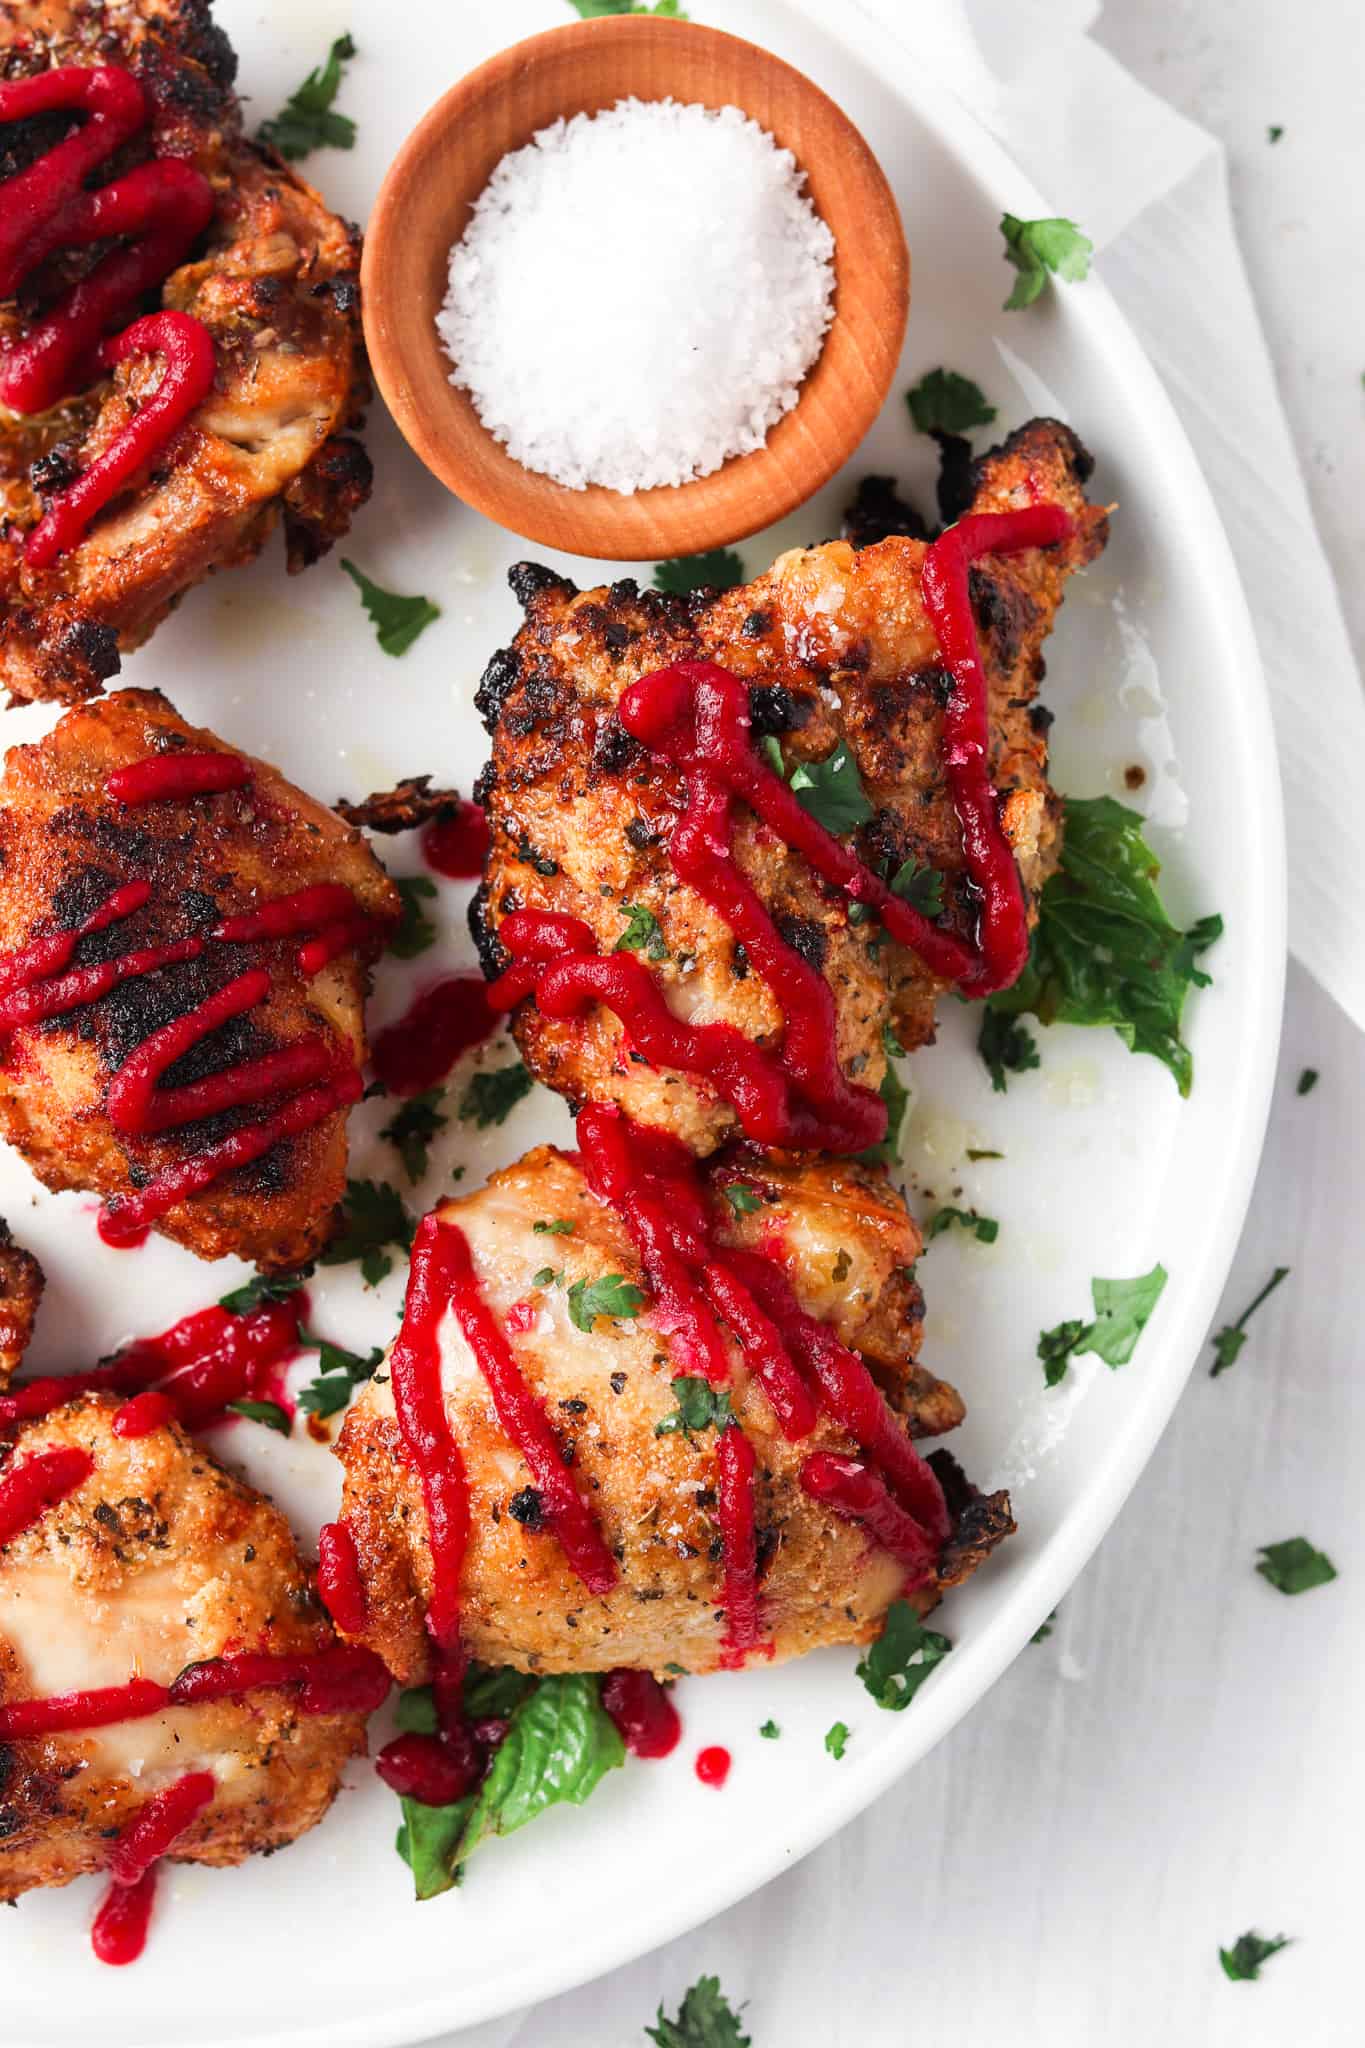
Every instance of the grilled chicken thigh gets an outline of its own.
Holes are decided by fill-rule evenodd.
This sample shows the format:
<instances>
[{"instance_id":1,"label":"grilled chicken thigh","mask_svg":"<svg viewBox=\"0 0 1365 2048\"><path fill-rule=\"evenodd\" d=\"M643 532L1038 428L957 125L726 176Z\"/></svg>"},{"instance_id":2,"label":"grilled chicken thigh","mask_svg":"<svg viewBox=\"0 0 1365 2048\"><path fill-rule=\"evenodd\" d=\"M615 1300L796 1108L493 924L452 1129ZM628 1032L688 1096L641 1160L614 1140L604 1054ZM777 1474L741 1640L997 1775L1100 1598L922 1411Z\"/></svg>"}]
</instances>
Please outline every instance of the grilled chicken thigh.
<instances>
[{"instance_id":1,"label":"grilled chicken thigh","mask_svg":"<svg viewBox=\"0 0 1365 2048\"><path fill-rule=\"evenodd\" d=\"M14 1241L9 1225L0 1217L0 1394L4 1391L19 1366L29 1343L45 1283L45 1277L37 1259Z\"/></svg>"}]
</instances>

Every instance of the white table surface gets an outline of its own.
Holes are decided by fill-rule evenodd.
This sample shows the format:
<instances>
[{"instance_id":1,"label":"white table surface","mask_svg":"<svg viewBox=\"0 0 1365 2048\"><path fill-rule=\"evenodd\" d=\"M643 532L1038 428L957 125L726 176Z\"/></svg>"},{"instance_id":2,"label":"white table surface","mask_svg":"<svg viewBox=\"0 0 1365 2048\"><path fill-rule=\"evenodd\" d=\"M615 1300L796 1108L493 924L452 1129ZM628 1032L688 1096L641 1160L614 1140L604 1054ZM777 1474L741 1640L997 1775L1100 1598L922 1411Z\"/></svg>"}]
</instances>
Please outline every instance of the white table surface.
<instances>
[{"instance_id":1,"label":"white table surface","mask_svg":"<svg viewBox=\"0 0 1365 2048\"><path fill-rule=\"evenodd\" d=\"M1359 1974L1358 1844L1365 1815L1365 1750L1358 1735L1365 1559L1357 1502L1365 1433L1365 1320L1357 1277L1365 1257L1365 1047L1327 999L1297 968L1290 975L1279 1086L1258 1187L1220 1322L1239 1312L1278 1263L1293 1274L1259 1316L1236 1369L1213 1382L1200 1366L1147 1472L1044 1643L1030 1647L964 1724L869 1814L747 1903L637 1964L522 2016L451 2036L447 2048L640 2048L643 2024L705 1971L720 1974L758 2048L925 2048L1004 2037L1019 2047L1330 2048L1365 2041ZM1148 84L1227 141L1242 241L1312 496L1360 655L1365 655L1365 274L1360 92L1365 70L1365 8L1346 0L1110 0L1097 35ZM1286 1600L1254 1574L1256 1546L1302 1533L1330 1552L1341 1575L1334 1585ZM1253 1985L1226 1982L1216 1950L1249 1928L1296 1937ZM641 1882L667 1883L666 1844ZM1294 1092L1305 1065L1323 1076L1308 1098Z\"/></svg>"}]
</instances>

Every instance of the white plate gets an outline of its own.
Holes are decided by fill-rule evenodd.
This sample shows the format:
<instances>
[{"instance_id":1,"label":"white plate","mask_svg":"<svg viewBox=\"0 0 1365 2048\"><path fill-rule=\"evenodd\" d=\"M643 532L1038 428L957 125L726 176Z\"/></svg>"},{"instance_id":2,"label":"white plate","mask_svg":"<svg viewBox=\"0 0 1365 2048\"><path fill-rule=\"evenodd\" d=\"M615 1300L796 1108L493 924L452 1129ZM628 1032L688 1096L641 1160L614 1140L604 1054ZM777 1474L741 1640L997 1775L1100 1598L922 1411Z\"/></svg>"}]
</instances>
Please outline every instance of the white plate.
<instances>
[{"instance_id":1,"label":"white plate","mask_svg":"<svg viewBox=\"0 0 1365 2048\"><path fill-rule=\"evenodd\" d=\"M874 1799L972 1707L1070 1585L1145 1464L1204 1337L1239 1231L1261 1142L1280 1015L1285 910L1280 804L1264 691L1245 607L1214 507L1162 389L1097 278L1006 318L998 214L1052 213L992 142L943 96L921 96L910 60L844 6L837 40L796 7L763 0L691 1L696 16L767 43L820 81L861 125L897 187L913 252L915 290L900 389L939 362L977 377L1010 427L1040 409L1070 419L1098 457L1097 488L1118 505L1108 557L1073 585L1048 657L1057 783L1077 796L1116 791L1130 761L1149 770L1143 798L1177 918L1222 910L1228 932L1210 959L1216 984L1189 1005L1197 1085L1184 1105L1163 1067L1127 1054L1112 1033L1055 1030L1041 1035L1042 1068L995 1096L971 1045L976 1020L948 1003L939 1046L915 1057L907 1159L913 1196L974 1202L1003 1223L996 1247L940 1238L924 1261L927 1363L964 1389L972 1414L955 1447L981 1481L1012 1485L1021 1533L940 1615L955 1652L904 1715L878 1712L839 1651L779 1669L680 1684L686 1740L670 1760L613 1774L589 1803L481 1852L462 1891L417 1908L392 1845L397 1804L362 1765L325 1825L281 1856L231 1872L170 1872L145 1959L122 1973L95 1964L85 1937L96 1885L31 1896L0 1925L3 2036L10 2047L183 2048L190 2013L196 2043L385 2048L550 1995L670 1938L768 1879ZM425 769L468 790L486 751L471 699L486 657L518 623L502 575L524 549L443 494L378 417L369 436L379 481L346 551L387 586L432 594L444 615L400 662L379 655L351 585L331 562L287 584L278 557L195 591L124 678L164 688L184 713L269 758L318 796L359 795ZM294 0L287 10L221 0L256 116L271 111L344 27L360 44L341 103L361 117L357 150L316 156L307 167L341 209L363 219L388 159L428 103L492 48L570 17L560 0L395 9L376 0ZM89 1200L45 1195L10 1157L0 1161L0 1208L50 1273L35 1362L77 1364L214 1299L238 1274L157 1243L131 1256L98 1245ZM1033 1348L1040 1329L1087 1310L1091 1275L1136 1275L1160 1257L1172 1275L1155 1320L1122 1373L1083 1359L1060 1390L1046 1392ZM222 1452L279 1495L310 1542L338 1487L325 1452L243 1424L221 1438ZM459 1160L469 1180L569 1125L560 1106L540 1091L486 1141L447 1131L421 1195L432 1201ZM392 1335L402 1279L366 1296L351 1273L324 1270L314 1291L320 1329L360 1348ZM894 471L928 503L932 451L912 434L898 394L850 472ZM753 572L782 546L835 532L848 477L778 531L743 546ZM377 1104L355 1114L355 1171L392 1175ZM691 1771L697 1748L719 1740L735 1754L725 1791L703 1789ZM381 1023L436 961L383 971L374 1014ZM450 957L467 959L462 890L443 888ZM6 741L36 736L52 717L30 710L5 720ZM823 1731L841 1717L854 1733L841 1764L824 1754ZM1001 1148L1004 1162L965 1163L966 1145ZM600 574L568 557L552 559L586 585ZM397 841L396 865L415 870L416 848ZM771 1715L783 1739L758 1739Z\"/></svg>"}]
</instances>

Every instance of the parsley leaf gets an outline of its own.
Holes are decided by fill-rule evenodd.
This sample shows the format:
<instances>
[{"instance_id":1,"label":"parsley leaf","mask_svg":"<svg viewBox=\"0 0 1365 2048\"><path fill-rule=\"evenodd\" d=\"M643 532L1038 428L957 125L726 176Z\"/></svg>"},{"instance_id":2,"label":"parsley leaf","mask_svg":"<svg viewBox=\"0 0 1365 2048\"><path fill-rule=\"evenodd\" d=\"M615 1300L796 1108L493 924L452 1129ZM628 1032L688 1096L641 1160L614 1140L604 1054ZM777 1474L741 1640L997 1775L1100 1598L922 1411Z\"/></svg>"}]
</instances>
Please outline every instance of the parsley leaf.
<instances>
[{"instance_id":1,"label":"parsley leaf","mask_svg":"<svg viewBox=\"0 0 1365 2048\"><path fill-rule=\"evenodd\" d=\"M382 1362L384 1352L378 1347L373 1348L365 1358L329 1341L300 1331L299 1342L303 1348L317 1348L319 1373L298 1395L298 1407L320 1417L326 1417L345 1409L355 1386L369 1380Z\"/></svg>"},{"instance_id":2,"label":"parsley leaf","mask_svg":"<svg viewBox=\"0 0 1365 2048\"><path fill-rule=\"evenodd\" d=\"M1007 1088L1007 1074L1039 1068L1041 1063L1035 1040L1025 1026L1001 1016L994 1008L983 1010L976 1048L990 1071L994 1092L1004 1092Z\"/></svg>"},{"instance_id":3,"label":"parsley leaf","mask_svg":"<svg viewBox=\"0 0 1365 2048\"><path fill-rule=\"evenodd\" d=\"M850 1735L847 1725L841 1721L836 1721L827 1732L824 1739L825 1750L836 1760L842 1760Z\"/></svg>"},{"instance_id":4,"label":"parsley leaf","mask_svg":"<svg viewBox=\"0 0 1365 2048\"><path fill-rule=\"evenodd\" d=\"M721 1192L736 1216L740 1216L757 1212L763 1206L761 1197L757 1192L741 1183L728 1183L722 1187Z\"/></svg>"},{"instance_id":5,"label":"parsley leaf","mask_svg":"<svg viewBox=\"0 0 1365 2048\"><path fill-rule=\"evenodd\" d=\"M1267 1939L1250 1930L1239 1937L1230 1949L1219 1948L1220 1963L1227 1978L1232 1981L1254 1981L1259 1977L1261 1965L1271 1956L1290 1944L1291 1938L1283 1936Z\"/></svg>"},{"instance_id":6,"label":"parsley leaf","mask_svg":"<svg viewBox=\"0 0 1365 2048\"><path fill-rule=\"evenodd\" d=\"M1305 1096L1311 1092L1319 1080L1319 1071L1311 1068L1304 1068L1300 1074L1295 1092L1300 1096Z\"/></svg>"},{"instance_id":7,"label":"parsley leaf","mask_svg":"<svg viewBox=\"0 0 1365 2048\"><path fill-rule=\"evenodd\" d=\"M659 2048L751 2048L751 2037L740 2032L739 2017L721 1992L718 1977L703 1977L686 1992L675 2020L668 2020L661 2004L658 2009L656 2026L644 2028L647 2037Z\"/></svg>"},{"instance_id":8,"label":"parsley leaf","mask_svg":"<svg viewBox=\"0 0 1365 2048\"><path fill-rule=\"evenodd\" d=\"M568 1290L568 1301L571 1320L580 1331L591 1335L597 1317L631 1319L637 1316L646 1299L644 1291L617 1274L611 1274L591 1283L579 1278Z\"/></svg>"},{"instance_id":9,"label":"parsley leaf","mask_svg":"<svg viewBox=\"0 0 1365 2048\"><path fill-rule=\"evenodd\" d=\"M1267 139L1272 144L1277 143L1285 133L1283 125L1272 124L1267 127Z\"/></svg>"},{"instance_id":10,"label":"parsley leaf","mask_svg":"<svg viewBox=\"0 0 1365 2048\"><path fill-rule=\"evenodd\" d=\"M628 919L627 929L615 944L613 951L645 952L649 960L656 963L667 960L670 956L656 917L650 910L643 906L631 904L621 904L619 913Z\"/></svg>"},{"instance_id":11,"label":"parsley leaf","mask_svg":"<svg viewBox=\"0 0 1365 2048\"><path fill-rule=\"evenodd\" d=\"M473 1121L479 1130L502 1124L513 1109L533 1088L533 1077L521 1061L513 1065L489 1071L480 1071L473 1076L460 1103L458 1114L461 1122Z\"/></svg>"},{"instance_id":12,"label":"parsley leaf","mask_svg":"<svg viewBox=\"0 0 1365 2048\"><path fill-rule=\"evenodd\" d=\"M930 372L905 394L916 430L922 433L965 434L975 427L990 424L997 416L996 408L989 404L973 380L939 367Z\"/></svg>"},{"instance_id":13,"label":"parsley leaf","mask_svg":"<svg viewBox=\"0 0 1365 2048\"><path fill-rule=\"evenodd\" d=\"M968 1147L966 1153L967 1160L973 1162L1002 1159L1006 1156L999 1150Z\"/></svg>"},{"instance_id":14,"label":"parsley leaf","mask_svg":"<svg viewBox=\"0 0 1365 2048\"><path fill-rule=\"evenodd\" d=\"M928 919L933 919L942 915L944 907L943 891L944 879L942 872L929 866L922 866L912 857L901 865L889 885L892 893L906 902Z\"/></svg>"},{"instance_id":15,"label":"parsley leaf","mask_svg":"<svg viewBox=\"0 0 1365 2048\"><path fill-rule=\"evenodd\" d=\"M672 1390L677 1404L675 1411L662 1418L655 1426L655 1437L681 1432L689 1437L713 1425L720 1433L733 1419L730 1399L727 1392L715 1389L704 1377L681 1375L672 1381Z\"/></svg>"},{"instance_id":16,"label":"parsley leaf","mask_svg":"<svg viewBox=\"0 0 1365 2048\"><path fill-rule=\"evenodd\" d=\"M1043 1362L1046 1385L1056 1386L1064 1376L1073 1355L1094 1353L1115 1369L1129 1361L1165 1287L1168 1275L1159 1262L1148 1274L1129 1280L1096 1278L1090 1283L1096 1319L1087 1325L1076 1318L1040 1335L1036 1354Z\"/></svg>"},{"instance_id":17,"label":"parsley leaf","mask_svg":"<svg viewBox=\"0 0 1365 2048\"><path fill-rule=\"evenodd\" d=\"M1004 305L1005 311L1026 307L1035 301L1043 290L1050 272L1067 281L1081 281L1087 276L1094 245L1071 220L1056 217L1025 222L1006 212L1000 221L1006 260L1020 272Z\"/></svg>"},{"instance_id":18,"label":"parsley leaf","mask_svg":"<svg viewBox=\"0 0 1365 2048\"><path fill-rule=\"evenodd\" d=\"M283 1300L302 1286L312 1271L311 1267L298 1272L275 1275L263 1275L258 1273L240 1287L220 1298L218 1305L229 1313L244 1315L259 1307L264 1303Z\"/></svg>"},{"instance_id":19,"label":"parsley leaf","mask_svg":"<svg viewBox=\"0 0 1365 2048\"><path fill-rule=\"evenodd\" d=\"M1036 1349L1036 1354L1043 1363L1045 1383L1049 1387L1057 1385L1065 1375L1072 1356L1087 1327L1081 1319L1070 1319L1041 1334Z\"/></svg>"},{"instance_id":20,"label":"parsley leaf","mask_svg":"<svg viewBox=\"0 0 1365 2048\"><path fill-rule=\"evenodd\" d=\"M349 559L341 558L340 565L357 586L364 607L375 627L380 650L396 658L406 652L430 623L440 617L440 608L424 596L404 596L387 591L370 579Z\"/></svg>"},{"instance_id":21,"label":"parsley leaf","mask_svg":"<svg viewBox=\"0 0 1365 2048\"><path fill-rule=\"evenodd\" d=\"M1037 1644L1043 1642L1053 1633L1053 1624L1056 1618L1057 1610L1053 1609L1043 1622L1030 1638L1030 1643Z\"/></svg>"},{"instance_id":22,"label":"parsley leaf","mask_svg":"<svg viewBox=\"0 0 1365 2048\"><path fill-rule=\"evenodd\" d=\"M1206 916L1184 933L1168 919L1155 884L1160 865L1141 836L1141 816L1110 797L1087 800L1067 799L1061 867L1044 886L1028 963L1015 986L989 998L989 1012L1012 1016L1033 1011L1044 1024L1113 1025L1131 1051L1152 1054L1168 1067L1185 1097L1192 1083L1192 1058L1179 1033L1187 989L1210 982L1196 960L1222 934L1222 918Z\"/></svg>"},{"instance_id":23,"label":"parsley leaf","mask_svg":"<svg viewBox=\"0 0 1365 2048\"><path fill-rule=\"evenodd\" d=\"M1268 1582L1283 1594L1296 1595L1333 1581L1338 1575L1335 1567L1327 1556L1301 1536L1260 1547L1256 1569Z\"/></svg>"},{"instance_id":24,"label":"parsley leaf","mask_svg":"<svg viewBox=\"0 0 1365 2048\"><path fill-rule=\"evenodd\" d=\"M229 1411L259 1423L287 1437L291 1431L291 1420L289 1414L279 1403L268 1400L239 1399L226 1404Z\"/></svg>"},{"instance_id":25,"label":"parsley leaf","mask_svg":"<svg viewBox=\"0 0 1365 2048\"><path fill-rule=\"evenodd\" d=\"M995 1242L999 1232L999 1222L974 1211L951 1206L946 1206L937 1210L930 1220L926 1234L926 1242L930 1242L955 1223L974 1233L978 1241L987 1244Z\"/></svg>"},{"instance_id":26,"label":"parsley leaf","mask_svg":"<svg viewBox=\"0 0 1365 2048\"><path fill-rule=\"evenodd\" d=\"M769 1717L759 1728L759 1734L763 1739L775 1740L780 1738L781 1732L779 1725Z\"/></svg>"},{"instance_id":27,"label":"parsley leaf","mask_svg":"<svg viewBox=\"0 0 1365 2048\"><path fill-rule=\"evenodd\" d=\"M952 1645L946 1636L924 1628L915 1607L900 1599L889 1608L882 1636L871 1645L857 1667L857 1674L880 1708L902 1711L941 1660L950 1652Z\"/></svg>"},{"instance_id":28,"label":"parsley leaf","mask_svg":"<svg viewBox=\"0 0 1365 2048\"><path fill-rule=\"evenodd\" d=\"M342 81L344 63L356 55L356 46L349 33L334 40L324 64L314 69L290 97L276 117L263 123L258 131L258 140L275 150L288 161L297 161L318 147L328 146L346 150L353 148L356 132L355 121L334 111L332 106Z\"/></svg>"},{"instance_id":29,"label":"parsley leaf","mask_svg":"<svg viewBox=\"0 0 1365 2048\"><path fill-rule=\"evenodd\" d=\"M321 1263L329 1266L359 1260L366 1285L377 1285L392 1269L392 1259L384 1248L392 1244L410 1252L416 1226L399 1194L389 1182L347 1180L341 1229L321 1255Z\"/></svg>"},{"instance_id":30,"label":"parsley leaf","mask_svg":"<svg viewBox=\"0 0 1365 2048\"><path fill-rule=\"evenodd\" d=\"M890 1026L883 1024L883 1045L888 1058L879 1090L888 1112L886 1136L882 1141L866 1148L855 1157L863 1164L895 1166L899 1161L899 1142L910 1097L894 1063L895 1058L904 1054Z\"/></svg>"},{"instance_id":31,"label":"parsley leaf","mask_svg":"<svg viewBox=\"0 0 1365 2048\"><path fill-rule=\"evenodd\" d=\"M1289 1274L1291 1269L1277 1266L1271 1278L1234 1323L1221 1327L1212 1340L1216 1355L1215 1363L1210 1369L1210 1376L1217 1376L1235 1363L1247 1339L1245 1323Z\"/></svg>"},{"instance_id":32,"label":"parsley leaf","mask_svg":"<svg viewBox=\"0 0 1365 2048\"><path fill-rule=\"evenodd\" d=\"M873 807L867 799L858 769L845 743L841 739L825 760L799 763L790 777L790 786L805 810L834 837L843 837L875 816Z\"/></svg>"},{"instance_id":33,"label":"parsley leaf","mask_svg":"<svg viewBox=\"0 0 1365 2048\"><path fill-rule=\"evenodd\" d=\"M430 1144L449 1121L448 1116L437 1109L442 1090L436 1088L407 1099L390 1122L380 1132L379 1136L394 1145L410 1183L417 1183L428 1169Z\"/></svg>"},{"instance_id":34,"label":"parsley leaf","mask_svg":"<svg viewBox=\"0 0 1365 2048\"><path fill-rule=\"evenodd\" d=\"M421 876L391 877L402 902L402 916L398 928L388 942L388 952L398 959L407 960L417 957L436 943L437 926L426 914L423 906L437 897L437 885L428 878Z\"/></svg>"},{"instance_id":35,"label":"parsley leaf","mask_svg":"<svg viewBox=\"0 0 1365 2048\"><path fill-rule=\"evenodd\" d=\"M675 595L685 595L700 589L726 590L744 582L745 572L741 558L732 550L719 548L696 555L662 560L655 565L653 580L656 589Z\"/></svg>"},{"instance_id":36,"label":"parsley leaf","mask_svg":"<svg viewBox=\"0 0 1365 2048\"><path fill-rule=\"evenodd\" d=\"M555 1219L541 1219L534 1222L533 1227L534 1234L547 1235L574 1235L575 1225L571 1221L557 1218Z\"/></svg>"}]
</instances>

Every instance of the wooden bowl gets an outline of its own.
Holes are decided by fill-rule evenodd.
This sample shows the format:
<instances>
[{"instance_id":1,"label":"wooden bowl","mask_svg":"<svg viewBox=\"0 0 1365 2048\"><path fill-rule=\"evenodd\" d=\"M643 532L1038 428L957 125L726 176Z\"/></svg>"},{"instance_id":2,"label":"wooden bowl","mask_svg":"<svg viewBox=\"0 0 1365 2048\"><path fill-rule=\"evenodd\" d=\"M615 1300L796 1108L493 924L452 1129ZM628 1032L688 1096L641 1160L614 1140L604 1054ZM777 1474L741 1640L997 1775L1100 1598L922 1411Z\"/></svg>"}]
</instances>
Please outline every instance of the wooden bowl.
<instances>
[{"instance_id":1,"label":"wooden bowl","mask_svg":"<svg viewBox=\"0 0 1365 2048\"><path fill-rule=\"evenodd\" d=\"M896 370L909 304L909 259L895 198L869 146L837 106L804 76L763 49L723 32L665 18L620 16L575 23L522 41L471 72L440 99L409 137L386 174L367 233L361 274L365 333L377 383L408 444L452 492L504 527L530 540L591 558L644 559L693 554L732 542L786 515L810 497L848 458L876 417ZM434 323L447 289L448 258L497 162L558 117L601 110L628 96L741 108L791 151L806 174L811 200L835 235L836 309L821 352L791 411L772 429L764 447L694 481L623 495L600 485L574 491L519 465L482 425L466 392L454 388Z\"/></svg>"}]
</instances>

